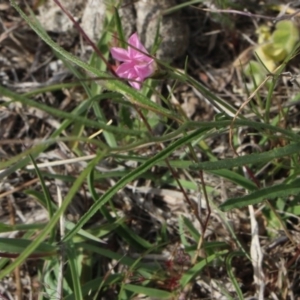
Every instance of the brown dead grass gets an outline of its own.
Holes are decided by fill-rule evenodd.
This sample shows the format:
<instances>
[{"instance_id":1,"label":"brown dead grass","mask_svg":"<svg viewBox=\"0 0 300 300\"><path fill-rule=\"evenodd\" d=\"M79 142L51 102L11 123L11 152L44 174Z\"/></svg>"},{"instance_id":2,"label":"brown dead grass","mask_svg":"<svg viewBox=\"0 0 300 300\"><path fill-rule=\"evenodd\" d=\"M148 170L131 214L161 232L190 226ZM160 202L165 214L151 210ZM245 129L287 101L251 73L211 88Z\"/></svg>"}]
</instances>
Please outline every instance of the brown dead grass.
<instances>
[{"instance_id":1,"label":"brown dead grass","mask_svg":"<svg viewBox=\"0 0 300 300\"><path fill-rule=\"evenodd\" d=\"M254 41L255 23L253 19L231 14L224 14L222 22L218 22L207 12L190 8L187 11L192 33L190 46L188 50L189 60L188 71L213 91L237 107L246 101L247 96L242 90L241 72L233 65L237 58L251 51L249 42L245 37ZM17 92L24 92L42 86L48 82L58 82L69 76L68 71L59 63L50 50L29 28L9 5L0 4L1 31L0 40L0 78L1 84ZM114 199L116 207L128 217L135 232L151 242L162 223L167 222L169 233L174 236L174 243L166 250L169 254L178 248L176 233L177 215L188 216L199 230L199 226L181 194L169 187L155 187L155 183L150 180L146 182L141 180L121 191L118 198ZM9 106L0 106L0 157L4 160L21 152L39 140L47 138L57 125L56 120L43 112L12 102ZM299 250L299 238L295 236L296 244L290 244L289 240L277 233L280 237L270 242L267 236L267 226L265 218L261 214L260 219L261 240L265 254L264 265L267 286L266 297L275 299L272 294L280 294L280 299L289 299L288 290L292 290L295 296L300 297L298 264ZM45 222L48 216L33 199L22 192L26 189L40 190L39 181L33 174L25 170L18 170L0 186L1 195L0 222L12 224L20 222ZM22 294L23 299L27 299L29 290L40 290L35 279L35 263L29 262L0 283L0 292L7 292L14 298ZM228 286L228 291L234 291L224 269L211 267L194 286L190 299L219 299L218 283ZM215 115L213 109L187 86L179 85L175 92L176 97L191 120L212 120ZM75 88L65 91L36 95L35 100L57 107L63 110L70 111L82 97L80 89ZM253 271L251 263L245 258L235 258L233 262L233 268L245 295L253 295L255 288L253 282ZM248 251L251 238L248 211L233 211L228 216L241 243ZM209 241L214 240L226 241L233 251L237 246L217 214L212 213L205 239ZM242 192L224 180L206 174L205 183L215 190L214 201L220 203L229 197L238 196ZM287 86L287 81L283 78L274 95L274 113L279 111L285 105L295 92L295 88ZM68 213L68 217L75 220L86 211L91 204L83 189ZM233 157L234 153L230 149L227 137L222 135L221 139L208 141L209 145L220 158ZM68 34L63 35L52 33L53 38L70 51L77 54L80 50L78 36L73 36L64 43ZM62 143L43 154L45 160L70 157L71 153ZM284 125L299 126L299 108L295 105L290 111L289 118ZM67 172L75 177L81 168L63 167L55 171L63 173ZM295 75L298 71L298 59L296 58L288 67ZM55 180L49 180L49 189L55 199ZM113 177L107 186L100 185L96 188L101 192L115 183ZM109 247L116 250L120 245L112 238ZM109 113L113 117L114 106L106 102ZM270 185L272 180L282 180L283 173L275 178L268 178ZM255 13L262 14L262 7L257 5ZM159 176L162 170L155 170L153 174ZM62 183L62 189L68 189L67 183ZM246 107L243 114L250 114ZM240 141L245 144L252 141ZM175 62L182 66L182 61ZM114 167L108 164L107 169ZM134 196L137 191L140 197ZM141 253L130 253L134 256ZM191 192L190 197L196 197ZM15 232L16 237L21 233Z\"/></svg>"}]
</instances>

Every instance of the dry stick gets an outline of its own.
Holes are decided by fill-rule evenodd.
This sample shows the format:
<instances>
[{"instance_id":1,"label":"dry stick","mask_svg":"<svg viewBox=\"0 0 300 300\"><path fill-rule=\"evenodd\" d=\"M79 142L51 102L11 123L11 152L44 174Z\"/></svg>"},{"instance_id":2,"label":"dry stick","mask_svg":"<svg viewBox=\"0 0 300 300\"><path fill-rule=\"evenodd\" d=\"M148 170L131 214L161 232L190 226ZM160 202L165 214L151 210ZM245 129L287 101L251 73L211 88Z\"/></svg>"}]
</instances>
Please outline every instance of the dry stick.
<instances>
[{"instance_id":1,"label":"dry stick","mask_svg":"<svg viewBox=\"0 0 300 300\"><path fill-rule=\"evenodd\" d=\"M206 229L209 219L211 213L210 208L208 201L207 194L203 177L203 173L204 172L200 171L200 176L205 197L207 203L208 211L208 215L204 224L199 216L195 207L188 197L179 180L177 172L172 168L170 164L168 159L166 157L165 162L176 181L187 202L193 210L196 217L200 224L202 228L202 239ZM86 41L91 45L94 50L105 63L107 67L112 73L114 76L118 77L114 70L99 50L86 34L78 23L73 17L61 4L58 0L54 0L54 1L70 19ZM134 104L136 110L144 122L149 132L153 135L152 129L137 105ZM162 143L158 145L163 149ZM202 242L199 245L201 246Z\"/></svg>"},{"instance_id":2,"label":"dry stick","mask_svg":"<svg viewBox=\"0 0 300 300\"><path fill-rule=\"evenodd\" d=\"M103 61L106 65L107 67L114 76L118 77L113 68L111 65L104 56L94 43L91 40L84 31L79 24L73 17L61 4L59 0L53 0L61 9L68 17L72 22L76 28L80 33L83 37L93 49L97 54Z\"/></svg>"},{"instance_id":3,"label":"dry stick","mask_svg":"<svg viewBox=\"0 0 300 300\"><path fill-rule=\"evenodd\" d=\"M207 212L207 216L205 219L204 224L199 214L198 209L196 214L198 217L198 219L202 228L202 232L201 233L203 237L206 231L209 219L210 219L211 211L210 204L209 204L207 192L205 183L204 181L203 172L201 169L199 172L200 181L202 186L203 194L204 192L204 197L206 202ZM192 153L194 154L193 150ZM200 208L201 210L201 207Z\"/></svg>"},{"instance_id":4,"label":"dry stick","mask_svg":"<svg viewBox=\"0 0 300 300\"><path fill-rule=\"evenodd\" d=\"M206 202L207 214L204 223L200 215L201 209L201 196L199 197L199 201L197 209L195 209L195 207L189 203L192 208L194 212L194 214L199 222L201 227L201 236L198 242L196 251L194 256L192 259L192 264L196 263L196 261L199 255L201 247L203 243L205 234L207 228L208 222L210 218L211 212L210 204L209 204L207 192L202 170L199 170L199 176L204 196ZM193 148L189 143L188 145L193 161L198 162L197 156ZM188 120L185 113L182 109L180 105L176 105L178 109L185 117ZM199 188L199 192L200 194L200 190Z\"/></svg>"},{"instance_id":5,"label":"dry stick","mask_svg":"<svg viewBox=\"0 0 300 300\"><path fill-rule=\"evenodd\" d=\"M0 199L5 197L16 192L21 190L28 186L30 186L35 183L39 182L39 180L40 179L37 178L33 179L25 183L24 183L17 187L9 191L4 192L0 194Z\"/></svg>"},{"instance_id":6,"label":"dry stick","mask_svg":"<svg viewBox=\"0 0 300 300\"><path fill-rule=\"evenodd\" d=\"M10 35L14 30L19 28L25 24L25 22L23 21L18 22L16 25L15 25L8 29L4 28L4 32L0 34L0 43L4 41L4 40L10 36Z\"/></svg>"},{"instance_id":7,"label":"dry stick","mask_svg":"<svg viewBox=\"0 0 300 300\"><path fill-rule=\"evenodd\" d=\"M76 28L80 33L86 41L93 49L97 54L103 61L106 65L110 72L117 78L114 79L120 80L119 76L116 73L114 69L98 48L91 40L81 27L79 24L73 17L62 5L59 0L53 0L61 9L68 17L72 22ZM151 56L147 53L145 53L131 45L130 46L135 49L139 51L145 55L154 58ZM123 79L121 78L121 80L125 80Z\"/></svg>"},{"instance_id":8,"label":"dry stick","mask_svg":"<svg viewBox=\"0 0 300 300\"><path fill-rule=\"evenodd\" d=\"M256 94L257 92L265 83L270 77L271 76L267 76L263 81L249 97L241 106L237 111L233 118L230 126L229 135L229 142L230 146L234 153L237 157L239 156L235 149L233 145L233 129L234 123L236 119L241 112L244 107L249 103ZM245 167L249 176L259 189L260 184L257 180L252 171L246 166Z\"/></svg>"},{"instance_id":9,"label":"dry stick","mask_svg":"<svg viewBox=\"0 0 300 300\"><path fill-rule=\"evenodd\" d=\"M91 40L81 27L79 24L73 17L62 5L59 0L53 0L61 9L68 17L72 22L76 28L80 33L86 41L94 50L97 54L103 61L106 65L108 69L112 74L115 78L109 78L110 80L114 79L115 80L125 81L125 79L124 78L120 78L116 73L113 67L104 56L98 48ZM132 45L129 46L143 54L148 56L152 58L156 58L146 53L145 53ZM137 81L132 79L131 81ZM103 78L106 79L108 78Z\"/></svg>"},{"instance_id":10,"label":"dry stick","mask_svg":"<svg viewBox=\"0 0 300 300\"><path fill-rule=\"evenodd\" d=\"M288 262L287 261L285 265L286 269L289 269L298 259L300 255L300 250L299 245L296 252L296 253Z\"/></svg>"},{"instance_id":11,"label":"dry stick","mask_svg":"<svg viewBox=\"0 0 300 300\"><path fill-rule=\"evenodd\" d=\"M172 167L169 162L168 158L167 157L164 161L175 179L179 187L179 188L187 202L192 209L195 215L201 226L202 232L201 236L198 243L196 253L192 260L192 264L195 264L196 260L199 255L200 249L204 240L204 232L205 234L207 224L210 217L210 212L211 214L210 207L208 201L206 190L203 178L203 173L204 172L200 171L200 177L203 189L204 189L205 198L207 202L207 207L209 212L207 217L204 223L202 221L199 215L197 207L192 203L188 196L186 192L180 183L178 174ZM148 122L141 111L139 107L134 104L135 108L140 116L144 122L150 134L153 135L153 132ZM161 147L162 151L164 146L160 143L157 144ZM190 282L189 285L189 289L191 285L191 283ZM192 153L194 153L193 150Z\"/></svg>"},{"instance_id":12,"label":"dry stick","mask_svg":"<svg viewBox=\"0 0 300 300\"><path fill-rule=\"evenodd\" d=\"M275 75L273 74L269 74L256 89L252 93L246 101L241 106L237 111L231 122L229 133L229 140L230 146L236 156L239 156L235 149L233 145L233 129L234 123L236 119L241 112L243 108L247 105L267 81L269 79ZM272 206L269 200L264 200L265 202L275 215L280 223L286 235L293 244L293 245L297 245L292 236L289 232L286 227L283 223L275 208ZM243 166L245 167L250 178L251 178L259 189L260 185L253 173L247 166ZM274 71L275 73L280 67L280 66Z\"/></svg>"},{"instance_id":13,"label":"dry stick","mask_svg":"<svg viewBox=\"0 0 300 300\"><path fill-rule=\"evenodd\" d=\"M209 204L207 192L202 170L199 170L199 176L206 203L208 214L203 224L203 222L198 209L199 205L196 210L195 205L192 205L188 202L194 211L194 214L199 222L201 226L201 235L204 237L207 227L208 222L210 218L211 212L210 204ZM198 162L197 156L193 148L189 143L188 145L193 161ZM181 107L180 105L175 105L185 118L187 120L189 120L185 113ZM199 241L197 250L199 251L201 247L203 240L200 239ZM196 256L195 259L197 258Z\"/></svg>"},{"instance_id":14,"label":"dry stick","mask_svg":"<svg viewBox=\"0 0 300 300\"><path fill-rule=\"evenodd\" d=\"M167 166L171 172L177 183L186 200L190 206L194 209L194 205L192 203L189 199L187 194L183 188L179 180L177 172L173 169L169 162L168 158L166 158L165 161ZM148 132L153 136L154 135L152 130L147 120L146 119L138 106L132 102L135 108L139 115L142 119L147 128ZM158 145L160 146L161 150L163 150L163 146L160 142Z\"/></svg>"},{"instance_id":15,"label":"dry stick","mask_svg":"<svg viewBox=\"0 0 300 300\"><path fill-rule=\"evenodd\" d=\"M194 263L196 263L196 260L199 255L202 244L204 240L204 238L208 223L210 218L211 212L210 204L209 204L207 192L205 183L204 181L203 172L201 169L199 172L200 182L201 180L202 189L206 203L207 213L204 223L202 221L200 217L200 215L199 217L202 230L201 236L199 240L197 249L196 254L194 258ZM198 210L196 215L199 215L199 214ZM201 205L200 208L201 210Z\"/></svg>"},{"instance_id":16,"label":"dry stick","mask_svg":"<svg viewBox=\"0 0 300 300\"><path fill-rule=\"evenodd\" d=\"M194 205L190 200L186 192L182 186L179 180L177 172L173 169L167 157L165 160L166 164L176 181L179 187L179 188L187 202L194 211L195 212L196 210L195 206ZM134 104L136 110L142 119L146 126L149 133L153 136L153 132L148 122L141 111L139 107L133 103L133 106ZM195 215L196 216L201 225L203 224L200 218L196 212ZM163 151L163 146L160 142L158 145L160 146Z\"/></svg>"},{"instance_id":17,"label":"dry stick","mask_svg":"<svg viewBox=\"0 0 300 300\"><path fill-rule=\"evenodd\" d=\"M228 9L207 9L197 8L200 10L209 12L214 13L220 13L237 14L249 17L250 18L256 18L268 20L273 20L271 21L277 22L281 20L290 19L300 13L300 10L296 10L295 12L291 14L286 16L284 15L280 17L271 17L263 15L250 13L250 12L241 11Z\"/></svg>"},{"instance_id":18,"label":"dry stick","mask_svg":"<svg viewBox=\"0 0 300 300\"><path fill-rule=\"evenodd\" d=\"M22 299L22 288L20 272L20 266L17 266L14 271L15 276L16 288L17 299L20 300ZM16 224L15 219L15 209L13 205L12 195L11 197L10 195L8 203L10 216L10 223L13 227Z\"/></svg>"},{"instance_id":19,"label":"dry stick","mask_svg":"<svg viewBox=\"0 0 300 300\"><path fill-rule=\"evenodd\" d=\"M57 295L59 299L63 299L63 290L64 270L64 261L65 257L64 253L64 249L61 249L59 257L59 266L57 282L58 282L57 287ZM60 217L59 221L60 227L59 225L60 231L59 229L60 235L60 242L62 241L65 235L65 228L64 215L63 213ZM59 186L58 180L56 180L57 190L58 208L60 208L62 204L62 199L61 190Z\"/></svg>"},{"instance_id":20,"label":"dry stick","mask_svg":"<svg viewBox=\"0 0 300 300\"><path fill-rule=\"evenodd\" d=\"M190 200L186 192L180 183L178 174L172 167L169 162L168 158L166 158L165 161L168 168L172 174L176 181L182 194L183 194L186 201L192 209L194 213L195 216L199 222L201 226L201 236L198 242L197 247L196 253L192 260L192 264L196 263L197 258L199 255L200 250L204 240L204 235L207 228L207 225L210 218L211 212L210 206L208 201L208 197L204 180L203 176L203 172L201 169L199 172L202 188L206 202L208 214L204 222L202 221L197 208ZM142 119L146 126L150 134L153 135L152 129L151 128L148 122L139 108L139 107L134 104L136 110ZM196 157L195 153L191 147L189 147L194 158ZM163 146L160 142L158 145L163 149Z\"/></svg>"},{"instance_id":21,"label":"dry stick","mask_svg":"<svg viewBox=\"0 0 300 300\"><path fill-rule=\"evenodd\" d=\"M86 41L91 45L94 50L104 62L109 70L113 73L112 74L118 77L114 70L100 51L90 39L78 23L73 17L61 4L59 0L53 0L61 9L68 17L73 23L74 25ZM189 200L187 195L179 181L178 177L175 171L171 166L167 158L165 161L167 165L178 184L182 193L191 207L193 207L192 202ZM135 106L136 110L144 121L146 126L147 126L149 132L153 135L152 130L147 121L144 117L142 113L136 105ZM160 146L162 147L161 143Z\"/></svg>"}]
</instances>

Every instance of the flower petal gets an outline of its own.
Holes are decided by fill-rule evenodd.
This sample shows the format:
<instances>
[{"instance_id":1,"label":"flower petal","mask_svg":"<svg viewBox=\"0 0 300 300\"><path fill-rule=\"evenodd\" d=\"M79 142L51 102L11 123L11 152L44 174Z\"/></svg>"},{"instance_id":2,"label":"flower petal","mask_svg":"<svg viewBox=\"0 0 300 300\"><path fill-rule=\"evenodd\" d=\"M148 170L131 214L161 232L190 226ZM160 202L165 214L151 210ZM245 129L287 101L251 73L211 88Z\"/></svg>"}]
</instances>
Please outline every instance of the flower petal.
<instances>
[{"instance_id":1,"label":"flower petal","mask_svg":"<svg viewBox=\"0 0 300 300\"><path fill-rule=\"evenodd\" d=\"M119 61L130 61L131 59L128 51L122 48L116 47L112 47L110 50L111 54L113 58Z\"/></svg>"},{"instance_id":2,"label":"flower petal","mask_svg":"<svg viewBox=\"0 0 300 300\"><path fill-rule=\"evenodd\" d=\"M142 60L148 62L152 58L145 54L149 54L148 52L139 39L137 33L133 33L128 40L128 50L129 56L131 59Z\"/></svg>"},{"instance_id":3,"label":"flower petal","mask_svg":"<svg viewBox=\"0 0 300 300\"><path fill-rule=\"evenodd\" d=\"M154 73L155 69L154 61L151 62L153 63L147 64L135 64L134 67L136 73L138 77L145 79L146 78L150 76Z\"/></svg>"},{"instance_id":4,"label":"flower petal","mask_svg":"<svg viewBox=\"0 0 300 300\"><path fill-rule=\"evenodd\" d=\"M133 47L142 51L143 52L148 53L147 51L139 39L138 35L139 34L135 33L131 35L128 40L128 44L133 46Z\"/></svg>"},{"instance_id":5,"label":"flower petal","mask_svg":"<svg viewBox=\"0 0 300 300\"><path fill-rule=\"evenodd\" d=\"M133 63L123 63L118 67L116 71L117 75L121 78L124 78L128 80L130 85L136 89L139 90L144 79L139 77L135 70L134 65L131 64Z\"/></svg>"},{"instance_id":6,"label":"flower petal","mask_svg":"<svg viewBox=\"0 0 300 300\"><path fill-rule=\"evenodd\" d=\"M142 89L141 88L141 82L135 81L129 81L129 84L134 88L138 90Z\"/></svg>"},{"instance_id":7,"label":"flower petal","mask_svg":"<svg viewBox=\"0 0 300 300\"><path fill-rule=\"evenodd\" d=\"M119 77L124 78L132 78L137 77L137 74L134 67L134 63L130 62L126 62L122 64L117 68L116 73Z\"/></svg>"}]
</instances>

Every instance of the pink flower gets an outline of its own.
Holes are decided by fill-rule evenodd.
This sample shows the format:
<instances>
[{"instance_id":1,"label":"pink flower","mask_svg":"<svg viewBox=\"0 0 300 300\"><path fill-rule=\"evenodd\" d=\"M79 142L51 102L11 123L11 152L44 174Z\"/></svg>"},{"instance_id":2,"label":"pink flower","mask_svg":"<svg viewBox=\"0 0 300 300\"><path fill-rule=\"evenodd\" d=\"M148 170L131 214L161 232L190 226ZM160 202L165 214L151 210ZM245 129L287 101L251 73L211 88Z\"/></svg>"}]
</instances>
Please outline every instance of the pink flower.
<instances>
[{"instance_id":1,"label":"pink flower","mask_svg":"<svg viewBox=\"0 0 300 300\"><path fill-rule=\"evenodd\" d=\"M112 47L110 50L113 58L123 63L117 68L116 72L119 77L128 79L131 86L136 89L139 90L143 81L148 77L154 73L156 67L154 59L152 59L147 51L140 41L136 32L128 39L128 46L127 50L122 48L116 47Z\"/></svg>"}]
</instances>

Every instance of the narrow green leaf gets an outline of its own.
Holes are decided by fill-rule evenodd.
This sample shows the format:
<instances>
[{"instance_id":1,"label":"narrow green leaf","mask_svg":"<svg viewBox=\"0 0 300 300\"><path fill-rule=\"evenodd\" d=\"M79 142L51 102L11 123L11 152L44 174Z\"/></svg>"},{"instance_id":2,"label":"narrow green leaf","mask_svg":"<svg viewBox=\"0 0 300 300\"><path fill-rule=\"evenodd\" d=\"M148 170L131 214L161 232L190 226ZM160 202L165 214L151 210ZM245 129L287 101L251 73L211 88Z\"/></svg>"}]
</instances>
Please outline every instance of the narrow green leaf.
<instances>
[{"instance_id":1,"label":"narrow green leaf","mask_svg":"<svg viewBox=\"0 0 300 300\"><path fill-rule=\"evenodd\" d=\"M68 260L67 260L69 267L70 265L70 270L72 278L72 282L74 293L75 298L76 300L80 300L83 299L82 294L80 279L80 275L78 271L77 264L77 258L78 260L77 254L74 248L73 243L69 243L67 250L67 252Z\"/></svg>"},{"instance_id":2,"label":"narrow green leaf","mask_svg":"<svg viewBox=\"0 0 300 300\"><path fill-rule=\"evenodd\" d=\"M138 249L148 249L152 247L152 245L147 241L138 235L127 227L126 224L119 222L119 226L115 228L116 233L122 238L127 241L128 244ZM99 196L96 191L94 187L94 172L90 172L92 173L88 176L88 186L91 194L95 202L99 199ZM106 218L109 223L113 224L116 220L111 215L104 205L99 208L101 214Z\"/></svg>"},{"instance_id":3,"label":"narrow green leaf","mask_svg":"<svg viewBox=\"0 0 300 300\"><path fill-rule=\"evenodd\" d=\"M239 300L244 300L243 294L241 290L237 280L233 272L233 268L231 264L232 259L236 256L245 256L245 254L244 253L240 251L241 252L233 252L228 254L225 261L226 265L227 272L235 288Z\"/></svg>"},{"instance_id":4,"label":"narrow green leaf","mask_svg":"<svg viewBox=\"0 0 300 300\"><path fill-rule=\"evenodd\" d=\"M28 247L32 242L33 241L25 239L19 238L0 238L0 252L15 253L22 253L26 247ZM38 253L36 252L42 253L47 252L51 253L56 252L58 248L45 242L43 242L38 245L33 253Z\"/></svg>"},{"instance_id":5,"label":"narrow green leaf","mask_svg":"<svg viewBox=\"0 0 300 300\"><path fill-rule=\"evenodd\" d=\"M203 129L199 129L183 137L171 144L163 150L153 157L149 159L134 170L122 178L112 187L98 200L92 206L89 210L79 221L76 225L73 230L66 234L63 241L66 241L72 237L102 206L106 203L122 188L127 184L137 178L150 168L160 161L168 157L174 151L179 147L185 145L189 142L198 137L203 131Z\"/></svg>"},{"instance_id":6,"label":"narrow green leaf","mask_svg":"<svg viewBox=\"0 0 300 300\"><path fill-rule=\"evenodd\" d=\"M225 178L238 185L245 188L246 189L252 191L257 189L257 186L250 179L246 178L242 175L230 170L221 169L219 170L212 170L207 172Z\"/></svg>"},{"instance_id":7,"label":"narrow green leaf","mask_svg":"<svg viewBox=\"0 0 300 300\"><path fill-rule=\"evenodd\" d=\"M107 276L103 277L99 277L84 284L81 287L82 296L86 296L86 298L81 298L84 299L91 299L93 298L89 298L90 294L98 289L101 283L101 282L105 282L105 286L110 286L119 282L123 279L124 275L120 274L116 273L118 274L111 274ZM74 300L76 299L74 293L72 293L64 298L64 300Z\"/></svg>"},{"instance_id":8,"label":"narrow green leaf","mask_svg":"<svg viewBox=\"0 0 300 300\"><path fill-rule=\"evenodd\" d=\"M53 216L51 220L49 221L48 226L43 229L43 230L35 240L26 247L23 250L22 254L17 257L13 262L4 269L0 270L0 279L1 279L11 272L27 258L39 245L39 244L43 242L57 223L60 217L64 212L74 197L74 196L78 191L82 183L91 171L99 161L101 157L101 154L98 154L88 165L81 173L76 180L70 189L61 206Z\"/></svg>"},{"instance_id":9,"label":"narrow green leaf","mask_svg":"<svg viewBox=\"0 0 300 300\"><path fill-rule=\"evenodd\" d=\"M183 222L187 230L193 239L194 241L198 242L200 238L200 235L199 230L196 229L190 219L187 218L183 216L180 216L183 218Z\"/></svg>"},{"instance_id":10,"label":"narrow green leaf","mask_svg":"<svg viewBox=\"0 0 300 300\"><path fill-rule=\"evenodd\" d=\"M66 51L55 43L43 29L38 23L36 19L27 16L17 4L14 0L10 0L12 5L19 13L22 17L37 34L40 38L44 40L50 47L56 51L66 59L87 71L102 79L103 80L97 80L99 84L106 87L109 90L118 92L126 97L130 102L135 104L143 108L151 110L159 114L163 115L172 119L176 119L175 115L159 105L150 100L138 91L132 88L120 81L116 78L109 75L92 66L87 64L79 59L75 56Z\"/></svg>"},{"instance_id":11,"label":"narrow green leaf","mask_svg":"<svg viewBox=\"0 0 300 300\"><path fill-rule=\"evenodd\" d=\"M35 230L39 230L43 229L46 225L46 223L37 224L39 223L31 224L21 224L11 225L0 223L0 233L16 231L24 231Z\"/></svg>"},{"instance_id":12,"label":"narrow green leaf","mask_svg":"<svg viewBox=\"0 0 300 300\"><path fill-rule=\"evenodd\" d=\"M192 280L199 275L200 271L206 266L213 261L218 257L228 253L228 250L224 250L218 252L203 259L187 271L185 273L182 277L180 281L180 283L182 287L183 288Z\"/></svg>"},{"instance_id":13,"label":"narrow green leaf","mask_svg":"<svg viewBox=\"0 0 300 300\"><path fill-rule=\"evenodd\" d=\"M66 112L63 111L32 100L16 93L10 91L1 86L0 87L0 95L8 97L13 100L21 103L28 106L37 108L48 113L52 115L60 118L74 121L90 127L95 128L106 130L106 131L116 133L128 135L141 135L141 132L123 128L112 126L100 121L100 120L96 121Z\"/></svg>"},{"instance_id":14,"label":"narrow green leaf","mask_svg":"<svg viewBox=\"0 0 300 300\"><path fill-rule=\"evenodd\" d=\"M272 159L279 158L286 156L288 156L299 153L300 143L293 143L286 146L261 153L256 153L230 159L226 159L218 161L210 162L205 162L197 164L191 165L190 168L194 170L209 170L226 169L230 169L234 167L238 167L251 164L259 163L263 163L271 161Z\"/></svg>"},{"instance_id":15,"label":"narrow green leaf","mask_svg":"<svg viewBox=\"0 0 300 300\"><path fill-rule=\"evenodd\" d=\"M162 299L170 298L172 295L172 293L165 291L153 288L145 287L146 286L141 286L130 284L125 284L124 287L124 289L131 291L137 294L142 294L151 297L155 298Z\"/></svg>"},{"instance_id":16,"label":"narrow green leaf","mask_svg":"<svg viewBox=\"0 0 300 300\"><path fill-rule=\"evenodd\" d=\"M120 16L117 8L115 6L114 9L114 15L116 23L117 30L120 44L121 48L127 48L127 45L125 39L123 28Z\"/></svg>"},{"instance_id":17,"label":"narrow green leaf","mask_svg":"<svg viewBox=\"0 0 300 300\"><path fill-rule=\"evenodd\" d=\"M240 208L249 205L253 205L261 202L266 199L272 199L280 197L286 197L290 195L296 195L300 193L300 179L298 179L293 182L289 184L285 183L261 189L245 196L237 198L232 198L227 200L218 207L225 212L234 208Z\"/></svg>"},{"instance_id":18,"label":"narrow green leaf","mask_svg":"<svg viewBox=\"0 0 300 300\"><path fill-rule=\"evenodd\" d=\"M30 158L32 163L33 163L36 173L40 181L41 186L43 191L44 197L46 204L47 209L49 216L49 218L50 220L53 215L53 210L51 198L48 188L47 188L43 177L40 172L34 159L30 154L29 156ZM54 228L51 232L50 238L50 242L52 242L55 240L55 236L56 232Z\"/></svg>"}]
</instances>

